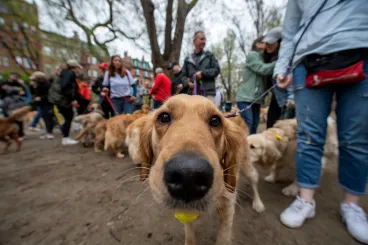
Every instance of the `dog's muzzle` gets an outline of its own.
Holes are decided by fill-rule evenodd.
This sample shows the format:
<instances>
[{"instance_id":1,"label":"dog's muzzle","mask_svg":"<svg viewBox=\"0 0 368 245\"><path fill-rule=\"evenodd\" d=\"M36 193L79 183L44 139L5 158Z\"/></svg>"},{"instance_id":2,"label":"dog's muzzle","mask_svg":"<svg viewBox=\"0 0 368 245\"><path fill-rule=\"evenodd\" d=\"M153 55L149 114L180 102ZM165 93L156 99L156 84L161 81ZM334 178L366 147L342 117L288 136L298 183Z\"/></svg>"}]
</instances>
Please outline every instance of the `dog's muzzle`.
<instances>
[{"instance_id":1,"label":"dog's muzzle","mask_svg":"<svg viewBox=\"0 0 368 245\"><path fill-rule=\"evenodd\" d=\"M208 192L212 186L214 179L214 169L204 157L196 153L179 153L164 164L164 182L167 187L169 193L174 199L182 201L186 203L202 199Z\"/></svg>"}]
</instances>

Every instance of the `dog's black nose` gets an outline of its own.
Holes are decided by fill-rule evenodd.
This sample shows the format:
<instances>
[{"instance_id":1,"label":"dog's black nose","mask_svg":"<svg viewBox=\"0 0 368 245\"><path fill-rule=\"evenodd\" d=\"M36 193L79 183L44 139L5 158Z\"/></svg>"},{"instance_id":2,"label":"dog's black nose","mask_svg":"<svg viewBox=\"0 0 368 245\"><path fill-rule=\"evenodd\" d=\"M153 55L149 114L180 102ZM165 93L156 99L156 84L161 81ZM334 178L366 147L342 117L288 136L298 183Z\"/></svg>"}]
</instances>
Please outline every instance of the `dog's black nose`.
<instances>
[{"instance_id":1,"label":"dog's black nose","mask_svg":"<svg viewBox=\"0 0 368 245\"><path fill-rule=\"evenodd\" d=\"M214 171L212 167L209 163L204 157L197 154L191 153L182 153L176 155L165 164L164 171L164 181L167 187L170 194L173 198L187 202L198 200L204 197L212 186L214 177Z\"/></svg>"}]
</instances>

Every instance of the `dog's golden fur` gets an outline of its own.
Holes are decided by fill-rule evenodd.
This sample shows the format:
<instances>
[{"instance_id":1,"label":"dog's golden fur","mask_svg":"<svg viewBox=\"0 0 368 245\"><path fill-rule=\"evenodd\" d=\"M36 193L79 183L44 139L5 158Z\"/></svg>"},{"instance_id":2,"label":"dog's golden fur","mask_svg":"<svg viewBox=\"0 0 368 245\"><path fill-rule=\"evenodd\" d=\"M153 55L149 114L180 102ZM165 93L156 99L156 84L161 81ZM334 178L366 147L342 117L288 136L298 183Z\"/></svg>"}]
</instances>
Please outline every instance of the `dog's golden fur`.
<instances>
[{"instance_id":1,"label":"dog's golden fur","mask_svg":"<svg viewBox=\"0 0 368 245\"><path fill-rule=\"evenodd\" d=\"M268 169L270 170L270 174L264 178L266 181L272 183L276 181L280 171L287 166L292 167L295 162L297 146L297 123L296 119L290 119L288 120L281 120L276 123L273 128L268 129L262 133L248 136L248 140L250 148L250 158L252 163ZM332 117L328 117L328 130L324 154L322 162L323 165L330 162L336 161L337 155L337 146L336 125L335 121ZM295 181L290 185L282 190L284 195L291 196L297 195L298 191L298 188Z\"/></svg>"},{"instance_id":2,"label":"dog's golden fur","mask_svg":"<svg viewBox=\"0 0 368 245\"><path fill-rule=\"evenodd\" d=\"M103 113L99 104L92 104L91 109L92 107L92 111L89 113L84 115L80 115L75 118L75 121L79 121L83 123L83 125L82 129L79 134L75 137L76 140L80 140L83 145L86 146L90 144L90 140L94 139L95 137L95 129L97 125L100 121L104 120Z\"/></svg>"},{"instance_id":3,"label":"dog's golden fur","mask_svg":"<svg viewBox=\"0 0 368 245\"><path fill-rule=\"evenodd\" d=\"M148 114L149 113L149 109L147 105L143 105L142 109L137 111L132 114L125 114L114 117L108 120L106 124L106 129L104 147L105 151L111 148L115 153L117 158L122 158L125 156L121 152L121 148L124 144L126 139L126 131L129 125L138 119Z\"/></svg>"},{"instance_id":4,"label":"dog's golden fur","mask_svg":"<svg viewBox=\"0 0 368 245\"><path fill-rule=\"evenodd\" d=\"M216 245L227 245L231 244L233 218L235 210L234 206L235 202L240 169L244 172L249 179L255 192L255 199L253 205L258 212L265 209L259 197L257 187L258 176L257 172L248 160L248 149L246 137L246 131L231 120L226 119L211 101L201 96L178 95L171 98L161 107L152 114L136 122L140 130L138 131L140 140L138 152L135 156L135 161L143 164L141 171L141 181L148 177L151 192L155 201L175 210L210 212L216 212L219 217L219 230ZM202 156L207 159L214 171L214 179L212 187L203 199L201 205L196 202L190 204L178 203L174 206L170 204L172 199L163 181L164 164L178 153L191 152ZM195 245L195 222L185 224L185 245ZM160 123L158 119L162 113L168 113L173 120L167 124ZM213 116L221 119L221 127L210 127L209 122Z\"/></svg>"},{"instance_id":5,"label":"dog's golden fur","mask_svg":"<svg viewBox=\"0 0 368 245\"><path fill-rule=\"evenodd\" d=\"M17 146L16 151L20 151L22 142L21 141L18 134L19 130L18 125L14 122L19 121L23 121L31 109L31 107L27 106L21 108L16 110L8 117L4 118L0 118L0 141L2 141L6 143L6 148L5 146L4 152L6 152L12 143L11 139L12 140L16 142Z\"/></svg>"},{"instance_id":6,"label":"dog's golden fur","mask_svg":"<svg viewBox=\"0 0 368 245\"><path fill-rule=\"evenodd\" d=\"M102 119L104 120L99 121L95 128L95 133L94 146L94 150L96 153L101 152L102 148L103 148L105 139L106 127L107 120L106 119Z\"/></svg>"}]
</instances>

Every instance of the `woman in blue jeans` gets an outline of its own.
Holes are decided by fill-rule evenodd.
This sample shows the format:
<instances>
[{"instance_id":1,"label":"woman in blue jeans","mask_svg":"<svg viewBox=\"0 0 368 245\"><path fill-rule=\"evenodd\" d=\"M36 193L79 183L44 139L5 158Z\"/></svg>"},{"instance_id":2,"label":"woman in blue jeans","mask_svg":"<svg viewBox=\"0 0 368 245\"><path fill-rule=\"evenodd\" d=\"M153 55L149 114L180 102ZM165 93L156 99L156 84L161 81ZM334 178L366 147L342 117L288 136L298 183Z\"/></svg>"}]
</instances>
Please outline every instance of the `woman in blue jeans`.
<instances>
[{"instance_id":1,"label":"woman in blue jeans","mask_svg":"<svg viewBox=\"0 0 368 245\"><path fill-rule=\"evenodd\" d=\"M130 72L123 67L122 61L120 56L115 55L111 57L111 59L108 70L105 73L104 79L102 84L103 88L103 93L102 91L101 96L108 96L108 92L117 114L133 114L133 103L135 99L133 95L132 85L135 83L132 77Z\"/></svg>"},{"instance_id":2,"label":"woman in blue jeans","mask_svg":"<svg viewBox=\"0 0 368 245\"><path fill-rule=\"evenodd\" d=\"M297 183L300 190L297 198L280 216L282 223L291 228L299 228L307 219L315 217L316 205L314 198L314 190L319 187L321 172L321 162L325 140L327 125L327 118L330 112L333 95L336 95L336 109L339 146L339 168L338 173L339 183L345 192L345 196L340 206L340 213L349 233L357 240L364 244L368 244L368 221L365 213L359 205L359 200L361 196L365 195L368 176L368 73L368 5L366 0L353 0L347 1L337 0L331 1L311 0L302 3L296 0L289 0L286 13L283 32L284 38L282 42L279 57L274 71L279 87L286 88L292 83L294 94L296 110L296 115L299 125L296 163L297 173ZM349 83L328 85L316 88L307 88L305 85L308 72L306 66L310 67L312 61L317 62L316 68L323 70L333 70L332 68L324 69L324 64L318 63L327 60L331 60L330 65L340 65L343 61L359 56L358 61L364 61L364 71L367 76L365 80L354 83ZM292 75L285 76L290 59L295 67ZM295 57L292 59L295 46ZM337 58L340 62L334 62ZM300 42L296 45L299 38Z\"/></svg>"},{"instance_id":3,"label":"woman in blue jeans","mask_svg":"<svg viewBox=\"0 0 368 245\"><path fill-rule=\"evenodd\" d=\"M252 47L252 51L248 55L246 61L244 72L243 81L240 86L236 97L237 107L241 110L246 108L255 102L250 109L245 110L241 113L241 117L243 118L247 125L251 134L256 134L259 122L260 114L260 107L263 102L264 98L258 98L266 91L266 76L271 76L274 68L275 62L267 64L264 61L262 55L265 49L265 45L262 41L263 37L260 37L254 41ZM256 99L260 99L256 101Z\"/></svg>"}]
</instances>

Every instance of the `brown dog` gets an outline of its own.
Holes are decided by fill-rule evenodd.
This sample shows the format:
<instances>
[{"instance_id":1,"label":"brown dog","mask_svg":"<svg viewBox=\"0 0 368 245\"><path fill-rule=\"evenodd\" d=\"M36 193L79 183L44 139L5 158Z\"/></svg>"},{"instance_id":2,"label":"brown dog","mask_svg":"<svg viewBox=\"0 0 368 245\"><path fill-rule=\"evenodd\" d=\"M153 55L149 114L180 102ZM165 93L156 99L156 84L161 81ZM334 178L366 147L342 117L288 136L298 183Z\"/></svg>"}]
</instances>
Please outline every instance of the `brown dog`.
<instances>
[{"instance_id":1,"label":"brown dog","mask_svg":"<svg viewBox=\"0 0 368 245\"><path fill-rule=\"evenodd\" d=\"M96 153L101 152L102 149L104 144L105 139L106 127L107 120L103 119L104 120L99 121L95 128L95 133L94 146L94 150Z\"/></svg>"},{"instance_id":2,"label":"brown dog","mask_svg":"<svg viewBox=\"0 0 368 245\"><path fill-rule=\"evenodd\" d=\"M143 117L149 113L149 109L143 106L142 109L137 111L132 114L125 114L114 117L108 120L106 124L106 130L104 148L105 151L111 148L115 153L117 158L122 158L125 156L121 152L121 148L124 144L126 139L126 131L129 125L139 118Z\"/></svg>"},{"instance_id":3,"label":"brown dog","mask_svg":"<svg viewBox=\"0 0 368 245\"><path fill-rule=\"evenodd\" d=\"M94 139L95 137L95 128L100 121L104 120L103 113L100 109L100 107L97 103L96 105L92 106L93 110L89 113L84 115L80 115L75 118L75 121L81 121L83 124L82 130L80 132L75 138L75 140L80 140L83 144L85 147L89 145L89 139Z\"/></svg>"},{"instance_id":4,"label":"brown dog","mask_svg":"<svg viewBox=\"0 0 368 245\"><path fill-rule=\"evenodd\" d=\"M245 130L230 120L226 119L211 101L200 96L176 95L168 100L163 106L155 111L152 116L147 116L141 123L139 151L137 161L143 163L141 171L141 179L149 178L150 189L154 199L158 203L162 204L176 213L178 219L183 215L177 212L183 212L185 219L180 221L185 223L185 245L195 245L195 220L200 213L209 213L216 212L219 217L219 229L216 245L231 245L233 219L235 210L235 203L240 169L242 169L250 181L255 192L254 206L263 210L264 208L257 191L257 183L258 177L257 172L248 160L248 149Z\"/></svg>"},{"instance_id":5,"label":"brown dog","mask_svg":"<svg viewBox=\"0 0 368 245\"><path fill-rule=\"evenodd\" d=\"M16 110L8 117L4 118L0 118L0 140L6 143L6 148L5 146L4 152L6 152L11 144L13 139L17 144L17 146L16 151L19 152L21 148L21 140L19 140L19 138L18 134L19 130L18 125L14 122L18 121L22 121L27 115L31 109L31 107L27 106L21 108Z\"/></svg>"}]
</instances>

